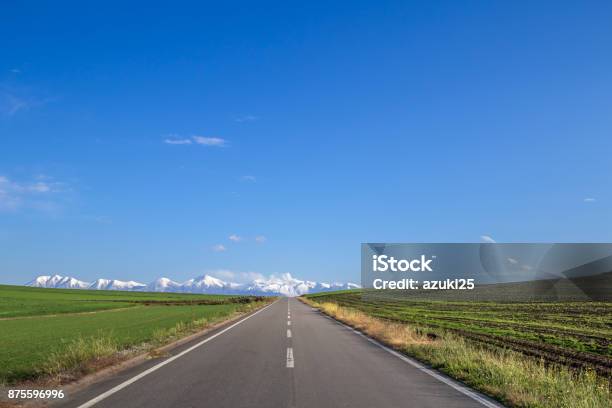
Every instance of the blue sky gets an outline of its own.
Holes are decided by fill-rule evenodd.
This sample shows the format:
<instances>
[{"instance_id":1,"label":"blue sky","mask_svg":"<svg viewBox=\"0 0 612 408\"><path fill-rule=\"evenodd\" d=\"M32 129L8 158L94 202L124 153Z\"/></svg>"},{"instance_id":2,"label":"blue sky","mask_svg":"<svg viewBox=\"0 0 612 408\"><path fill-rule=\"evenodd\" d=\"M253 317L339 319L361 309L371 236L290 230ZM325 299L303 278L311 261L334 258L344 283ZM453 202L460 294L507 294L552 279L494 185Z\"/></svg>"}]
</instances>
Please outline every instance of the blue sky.
<instances>
[{"instance_id":1,"label":"blue sky","mask_svg":"<svg viewBox=\"0 0 612 408\"><path fill-rule=\"evenodd\" d=\"M268 275L289 272L298 277L319 280L359 280L360 242L475 242L485 235L503 242L612 242L612 53L612 5L608 2L405 2L311 2L175 2L165 7L108 2L84 8L78 3L3 4L0 22L0 282L22 283L37 275L59 273L86 279L101 277L149 281L164 275L179 281L207 272L226 270L220 275L244 280L247 272Z\"/></svg>"}]
</instances>

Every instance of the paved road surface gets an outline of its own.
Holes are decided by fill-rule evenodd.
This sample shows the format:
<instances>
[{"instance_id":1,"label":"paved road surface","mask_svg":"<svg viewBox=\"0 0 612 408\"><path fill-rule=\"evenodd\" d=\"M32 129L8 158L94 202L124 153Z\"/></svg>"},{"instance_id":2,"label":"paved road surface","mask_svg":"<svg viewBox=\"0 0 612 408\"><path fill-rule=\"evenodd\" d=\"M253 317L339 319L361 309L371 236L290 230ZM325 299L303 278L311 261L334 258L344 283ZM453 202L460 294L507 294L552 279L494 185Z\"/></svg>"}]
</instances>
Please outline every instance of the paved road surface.
<instances>
[{"instance_id":1,"label":"paved road surface","mask_svg":"<svg viewBox=\"0 0 612 408\"><path fill-rule=\"evenodd\" d=\"M93 385L71 396L60 405L64 407L129 408L202 407L227 408L254 407L270 408L281 407L348 407L352 408L427 407L461 408L476 407L496 407L494 403L465 389L457 390L460 386L440 376L430 375L429 371L395 355L345 326L339 324L297 300L285 298L239 322L217 330L174 351L173 356L149 361L111 378Z\"/></svg>"}]
</instances>

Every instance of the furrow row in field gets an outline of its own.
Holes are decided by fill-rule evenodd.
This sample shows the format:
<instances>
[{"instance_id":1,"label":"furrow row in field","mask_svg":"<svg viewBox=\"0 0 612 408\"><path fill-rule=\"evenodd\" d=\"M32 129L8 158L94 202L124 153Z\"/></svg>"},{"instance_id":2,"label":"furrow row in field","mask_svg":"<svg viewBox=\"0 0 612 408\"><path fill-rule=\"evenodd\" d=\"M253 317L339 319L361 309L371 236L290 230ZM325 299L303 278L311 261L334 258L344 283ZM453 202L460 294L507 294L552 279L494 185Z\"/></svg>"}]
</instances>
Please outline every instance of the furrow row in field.
<instances>
[{"instance_id":1,"label":"furrow row in field","mask_svg":"<svg viewBox=\"0 0 612 408\"><path fill-rule=\"evenodd\" d=\"M589 327L589 323L584 319L580 319L581 326L573 325L561 326L567 322L560 319L559 324L552 325L541 320L533 320L533 316L512 314L498 315L486 314L475 312L468 316L464 312L458 313L454 311L437 311L433 312L421 304L419 308L407 308L402 305L376 305L351 301L338 300L338 303L344 306L355 307L368 312L383 316L390 316L399 317L403 320L422 323L432 322L451 322L462 323L473 327L477 330L486 331L492 328L507 330L514 332L518 335L524 334L524 337L543 336L549 338L544 340L553 343L559 341L554 336L561 336L566 339L568 344L577 341L583 342L587 349L604 354L612 354L610 347L612 334L608 327Z\"/></svg>"},{"instance_id":2,"label":"furrow row in field","mask_svg":"<svg viewBox=\"0 0 612 408\"><path fill-rule=\"evenodd\" d=\"M383 297L375 299L369 296L363 297L357 293L321 295L320 300L333 302L343 306L357 309L377 318L456 334L468 340L490 347L510 349L542 360L546 362L578 368L591 368L601 375L608 376L612 375L612 350L610 336L612 305L606 303L536 304L510 303L486 304L475 302L471 304L450 302L446 303L405 300L393 300ZM567 312L573 307L577 309L572 313Z\"/></svg>"},{"instance_id":3,"label":"furrow row in field","mask_svg":"<svg viewBox=\"0 0 612 408\"><path fill-rule=\"evenodd\" d=\"M451 330L454 332L470 340L479 342L486 345L493 345L497 347L510 349L528 355L542 359L548 363L559 364L576 368L590 368L595 370L598 374L608 378L612 377L612 359L596 354L584 352L571 351L563 348L550 345L505 337L476 333L458 330Z\"/></svg>"},{"instance_id":4,"label":"furrow row in field","mask_svg":"<svg viewBox=\"0 0 612 408\"><path fill-rule=\"evenodd\" d=\"M579 317L581 321L580 329L584 327L584 319L589 323L595 323L599 326L606 328L612 327L612 321L604 319L612 313L612 307L600 307L595 310L584 310L579 313L575 312L568 314L550 305L547 309L534 309L527 305L519 304L506 304L502 306L492 307L479 303L467 305L452 303L441 305L425 302L387 301L365 301L358 298L346 298L340 297L334 301L347 305L361 305L388 310L405 311L409 309L423 309L430 313L460 314L469 313L473 316L478 316L526 321L540 321L544 319L557 320L565 325Z\"/></svg>"},{"instance_id":5,"label":"furrow row in field","mask_svg":"<svg viewBox=\"0 0 612 408\"><path fill-rule=\"evenodd\" d=\"M599 354L578 351L556 346L541 342L518 339L507 336L503 336L481 333L454 328L448 328L438 324L432 323L426 323L427 327L446 330L459 335L464 338L484 344L493 345L497 347L510 349L528 355L540 358L550 363L561 364L573 367L582 368L592 368L602 375L612 376L612 358L607 357ZM403 323L407 323L405 320L396 318L389 317L375 316L386 320Z\"/></svg>"}]
</instances>

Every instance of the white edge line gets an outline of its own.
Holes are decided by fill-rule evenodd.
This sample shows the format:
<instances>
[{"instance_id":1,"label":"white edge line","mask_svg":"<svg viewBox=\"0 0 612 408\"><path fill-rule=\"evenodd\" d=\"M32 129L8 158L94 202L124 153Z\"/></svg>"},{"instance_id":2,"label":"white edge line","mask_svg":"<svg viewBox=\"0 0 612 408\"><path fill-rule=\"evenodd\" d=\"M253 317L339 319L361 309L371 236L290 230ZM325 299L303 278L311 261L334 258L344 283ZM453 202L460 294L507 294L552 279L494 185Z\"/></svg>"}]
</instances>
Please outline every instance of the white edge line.
<instances>
[{"instance_id":1,"label":"white edge line","mask_svg":"<svg viewBox=\"0 0 612 408\"><path fill-rule=\"evenodd\" d=\"M292 338L292 333L290 329L287 329L287 336L288 338Z\"/></svg>"},{"instance_id":2,"label":"white edge line","mask_svg":"<svg viewBox=\"0 0 612 408\"><path fill-rule=\"evenodd\" d=\"M159 369L164 366L210 341L261 312L268 308L278 301L278 300L269 305L244 318L187 349L169 358L116 386L79 406L76 408L87 408L91 407L135 382L149 374Z\"/></svg>"},{"instance_id":3,"label":"white edge line","mask_svg":"<svg viewBox=\"0 0 612 408\"><path fill-rule=\"evenodd\" d=\"M478 402L488 408L503 408L504 406L493 401L487 399L463 385L451 379L441 375L433 370L428 368L419 362L394 350L389 348L376 340L369 337L355 329L329 316L321 313L326 317L336 323L348 329L391 354L425 373L433 377L456 390Z\"/></svg>"}]
</instances>

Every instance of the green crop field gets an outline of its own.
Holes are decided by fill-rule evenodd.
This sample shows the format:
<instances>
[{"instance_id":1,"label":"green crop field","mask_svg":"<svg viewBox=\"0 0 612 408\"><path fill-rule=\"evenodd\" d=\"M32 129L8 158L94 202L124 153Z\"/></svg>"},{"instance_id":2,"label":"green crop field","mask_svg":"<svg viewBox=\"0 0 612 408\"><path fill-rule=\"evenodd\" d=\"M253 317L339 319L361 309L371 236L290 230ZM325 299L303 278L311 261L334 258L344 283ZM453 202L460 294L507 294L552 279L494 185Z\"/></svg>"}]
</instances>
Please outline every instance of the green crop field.
<instances>
[{"instance_id":1,"label":"green crop field","mask_svg":"<svg viewBox=\"0 0 612 408\"><path fill-rule=\"evenodd\" d=\"M268 301L268 299L254 297L106 291L43 289L0 285L0 383L12 383L28 379L35 379L57 371L58 364L63 369L72 369L92 359L123 351L146 350L167 340L229 317L235 313L247 311ZM78 347L94 349L104 344L103 350L77 350ZM60 364L60 359L69 362Z\"/></svg>"},{"instance_id":2,"label":"green crop field","mask_svg":"<svg viewBox=\"0 0 612 408\"><path fill-rule=\"evenodd\" d=\"M482 300L458 300L452 292L441 292L427 296L422 292L416 292L411 297L396 291L354 291L317 294L307 296L318 303L329 302L362 311L371 316L391 321L404 323L426 330L440 330L456 334L471 342L488 347L510 349L548 362L566 366L592 369L604 376L612 376L612 302L598 301L567 302L535 301L508 302L507 292L517 288L517 284L501 285L494 292L491 287L484 288L481 292L501 294L506 301Z\"/></svg>"},{"instance_id":3,"label":"green crop field","mask_svg":"<svg viewBox=\"0 0 612 408\"><path fill-rule=\"evenodd\" d=\"M0 285L0 319L4 318L69 313L79 313L137 306L140 303L147 301L179 301L188 302L219 301L234 298L230 296L165 293L137 292L109 291L62 289L47 289L18 286Z\"/></svg>"}]
</instances>

